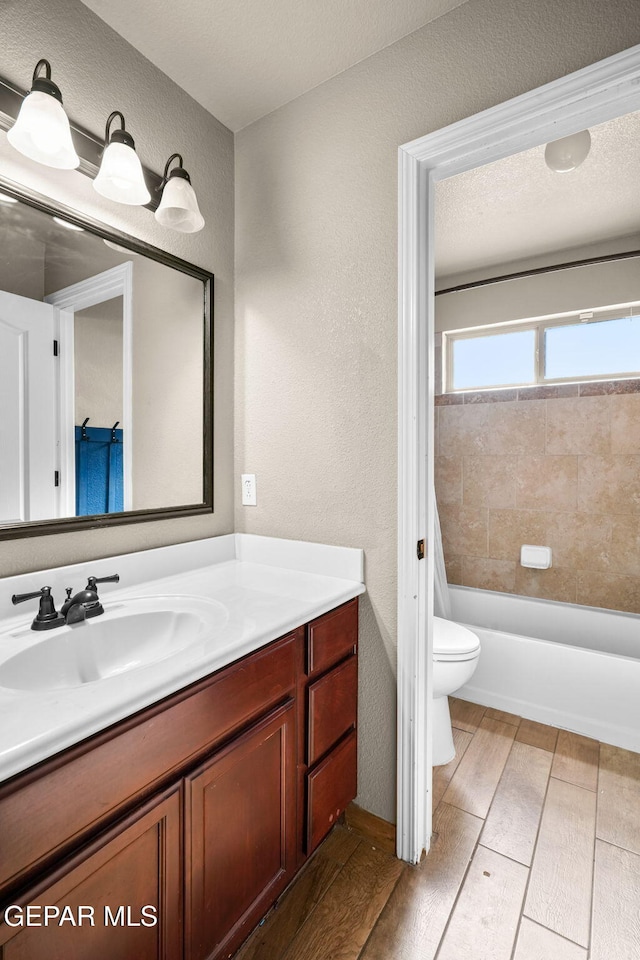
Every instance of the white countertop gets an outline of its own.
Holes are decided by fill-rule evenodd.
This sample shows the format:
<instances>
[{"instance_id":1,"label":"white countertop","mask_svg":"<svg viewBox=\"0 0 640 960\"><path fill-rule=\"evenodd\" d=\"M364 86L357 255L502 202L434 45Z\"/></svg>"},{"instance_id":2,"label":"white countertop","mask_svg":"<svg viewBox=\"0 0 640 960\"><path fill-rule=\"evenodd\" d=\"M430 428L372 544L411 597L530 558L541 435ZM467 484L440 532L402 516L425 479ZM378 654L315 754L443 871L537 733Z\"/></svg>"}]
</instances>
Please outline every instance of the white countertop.
<instances>
[{"instance_id":1,"label":"white countertop","mask_svg":"<svg viewBox=\"0 0 640 960\"><path fill-rule=\"evenodd\" d=\"M199 644L154 663L109 678L65 689L29 691L0 687L0 780L5 780L276 639L295 628L364 592L362 550L243 535L231 535L116 557L0 580L0 616L11 611L14 615L0 620L0 665L20 651L56 636L58 630L38 632L28 629L37 609L37 601L30 601L27 611L15 617L15 609L7 606L13 592L26 592L51 584L58 609L64 600L63 584L82 590L86 576L120 573L120 585L102 584L99 593L107 615L110 607L125 605L132 598L160 596L200 597L222 604L226 615Z\"/></svg>"}]
</instances>

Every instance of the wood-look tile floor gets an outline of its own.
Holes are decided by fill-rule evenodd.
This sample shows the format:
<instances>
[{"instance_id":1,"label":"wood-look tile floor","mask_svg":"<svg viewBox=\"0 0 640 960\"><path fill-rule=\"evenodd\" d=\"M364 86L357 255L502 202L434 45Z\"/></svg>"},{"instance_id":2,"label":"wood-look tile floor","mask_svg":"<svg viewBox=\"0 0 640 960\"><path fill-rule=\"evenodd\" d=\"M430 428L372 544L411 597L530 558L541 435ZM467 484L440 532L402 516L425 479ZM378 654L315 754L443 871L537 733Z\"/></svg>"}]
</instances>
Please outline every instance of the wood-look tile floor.
<instances>
[{"instance_id":1,"label":"wood-look tile floor","mask_svg":"<svg viewBox=\"0 0 640 960\"><path fill-rule=\"evenodd\" d=\"M434 769L434 833L430 853L418 867L407 866L354 830L336 826L274 909L236 955L236 960L640 960L640 755L496 710L452 699L451 710L457 756L450 764Z\"/></svg>"}]
</instances>

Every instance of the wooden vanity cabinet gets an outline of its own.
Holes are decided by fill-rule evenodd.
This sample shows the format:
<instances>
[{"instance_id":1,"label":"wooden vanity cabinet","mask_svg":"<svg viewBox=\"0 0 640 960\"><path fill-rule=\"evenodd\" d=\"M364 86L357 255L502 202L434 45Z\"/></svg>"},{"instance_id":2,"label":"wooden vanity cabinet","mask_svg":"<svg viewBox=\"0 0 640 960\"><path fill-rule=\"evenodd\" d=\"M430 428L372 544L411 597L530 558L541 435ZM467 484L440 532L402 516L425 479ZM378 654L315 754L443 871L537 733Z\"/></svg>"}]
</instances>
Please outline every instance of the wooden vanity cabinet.
<instances>
[{"instance_id":1,"label":"wooden vanity cabinet","mask_svg":"<svg viewBox=\"0 0 640 960\"><path fill-rule=\"evenodd\" d=\"M55 958L77 958L97 960L157 960L161 957L176 958L181 957L182 939L181 786L175 785L112 827L36 885L23 893L15 902L32 911L33 924L16 927L0 924L0 948L2 960L51 960ZM51 911L49 924L43 925L43 906L63 911L66 907L68 919L59 924ZM11 911L11 922L15 922L16 911Z\"/></svg>"},{"instance_id":2,"label":"wooden vanity cabinet","mask_svg":"<svg viewBox=\"0 0 640 960\"><path fill-rule=\"evenodd\" d=\"M77 924L13 927L0 919L0 960L31 960L73 956L75 960L217 960L232 954L285 888L308 853L318 844L356 792L357 604L356 599L229 666L0 785L0 911L9 904L72 907ZM77 906L94 907L94 923L78 924ZM142 907L155 908L156 924L142 924ZM105 925L105 908L121 922Z\"/></svg>"},{"instance_id":3,"label":"wooden vanity cabinet","mask_svg":"<svg viewBox=\"0 0 640 960\"><path fill-rule=\"evenodd\" d=\"M187 845L186 850L186 960L203 960L230 955L267 911L293 875L296 861L295 808L295 781L292 773L295 768L294 704L291 700L248 731L186 778Z\"/></svg>"},{"instance_id":4,"label":"wooden vanity cabinet","mask_svg":"<svg viewBox=\"0 0 640 960\"><path fill-rule=\"evenodd\" d=\"M358 601L355 599L310 623L307 628L305 688L303 700L306 710L305 739L305 763L301 770L304 784L304 822L302 856L310 855L357 793L357 743L356 739L358 674L357 669Z\"/></svg>"}]
</instances>

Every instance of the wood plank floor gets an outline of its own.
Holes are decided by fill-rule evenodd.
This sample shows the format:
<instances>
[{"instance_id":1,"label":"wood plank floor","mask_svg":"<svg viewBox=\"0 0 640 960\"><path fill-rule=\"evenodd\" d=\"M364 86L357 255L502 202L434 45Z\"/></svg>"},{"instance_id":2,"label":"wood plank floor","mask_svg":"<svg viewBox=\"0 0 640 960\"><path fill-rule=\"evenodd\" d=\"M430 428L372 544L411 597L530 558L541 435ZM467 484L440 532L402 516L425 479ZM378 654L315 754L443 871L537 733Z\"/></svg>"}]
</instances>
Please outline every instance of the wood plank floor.
<instances>
[{"instance_id":1,"label":"wood plank floor","mask_svg":"<svg viewBox=\"0 0 640 960\"><path fill-rule=\"evenodd\" d=\"M640 755L520 718L505 712L450 699L457 757L446 766L435 768L433 781L434 831L430 853L417 868L406 865L359 831L359 818L335 828L278 903L237 954L235 960L640 960Z\"/></svg>"}]
</instances>

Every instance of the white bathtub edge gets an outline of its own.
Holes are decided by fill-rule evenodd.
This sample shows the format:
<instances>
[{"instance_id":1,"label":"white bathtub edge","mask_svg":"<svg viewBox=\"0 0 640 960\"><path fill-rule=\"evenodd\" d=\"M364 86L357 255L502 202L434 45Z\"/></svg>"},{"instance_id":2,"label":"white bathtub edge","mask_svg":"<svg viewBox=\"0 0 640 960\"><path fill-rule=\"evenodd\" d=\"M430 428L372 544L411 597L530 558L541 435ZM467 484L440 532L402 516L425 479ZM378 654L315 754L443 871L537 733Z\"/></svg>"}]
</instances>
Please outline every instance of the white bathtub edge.
<instances>
[{"instance_id":1,"label":"white bathtub edge","mask_svg":"<svg viewBox=\"0 0 640 960\"><path fill-rule=\"evenodd\" d=\"M470 682L455 692L455 697L487 707L502 710L520 717L566 730L635 752L640 752L640 731L627 727L621 726L580 714L575 714L559 709L534 703L530 701L502 695L474 685Z\"/></svg>"}]
</instances>

